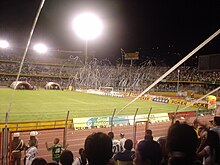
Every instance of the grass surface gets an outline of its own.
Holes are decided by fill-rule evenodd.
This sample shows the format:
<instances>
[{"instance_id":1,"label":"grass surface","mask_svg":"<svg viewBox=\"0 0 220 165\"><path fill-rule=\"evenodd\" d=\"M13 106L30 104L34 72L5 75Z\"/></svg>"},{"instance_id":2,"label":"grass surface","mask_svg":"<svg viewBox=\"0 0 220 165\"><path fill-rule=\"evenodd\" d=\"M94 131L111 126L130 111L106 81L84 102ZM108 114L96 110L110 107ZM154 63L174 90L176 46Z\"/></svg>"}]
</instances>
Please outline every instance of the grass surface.
<instances>
[{"instance_id":1,"label":"grass surface","mask_svg":"<svg viewBox=\"0 0 220 165\"><path fill-rule=\"evenodd\" d=\"M107 116L111 116L114 109L116 107L116 115L133 115L138 107L139 109L138 114L147 114L151 106L153 108L152 113L174 112L177 106L178 105L173 105L161 103L151 102L142 100L138 100L129 106L118 114L117 112L120 110L131 101L131 99L125 98L119 98L107 96L102 96L96 95L77 92L65 91L41 90L32 91L30 90L18 90L14 91L14 97L12 89L0 89L0 123L5 122L6 111L9 111L9 122L17 122L38 121L61 120L65 120L68 111L70 111L69 118L78 117L86 117ZM190 107L184 111L192 110L196 110L196 108Z\"/></svg>"}]
</instances>

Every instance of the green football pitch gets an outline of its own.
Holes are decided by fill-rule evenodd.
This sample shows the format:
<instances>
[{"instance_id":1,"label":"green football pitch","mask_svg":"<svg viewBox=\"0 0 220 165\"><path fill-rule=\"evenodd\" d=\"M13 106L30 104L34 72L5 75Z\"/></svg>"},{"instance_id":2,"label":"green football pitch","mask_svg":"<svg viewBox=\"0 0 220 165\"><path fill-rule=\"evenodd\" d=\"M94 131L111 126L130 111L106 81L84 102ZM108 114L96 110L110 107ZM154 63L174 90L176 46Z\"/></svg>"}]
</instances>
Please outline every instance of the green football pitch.
<instances>
[{"instance_id":1,"label":"green football pitch","mask_svg":"<svg viewBox=\"0 0 220 165\"><path fill-rule=\"evenodd\" d=\"M12 89L0 89L0 123L4 123L7 111L9 115L8 122L17 122L40 121L65 120L65 119L69 110L69 118L78 117L86 117L107 116L111 116L115 108L116 110L116 115L119 116L134 115L137 108L139 109L138 114L147 114L151 106L152 108L152 113L174 112L177 106L175 105L139 100L136 101L121 111L120 110L131 101L131 98L120 98L108 96L101 96L92 94L88 94L79 92L66 91L44 90L18 90L14 91L14 95ZM193 110L197 110L193 106L184 110L184 111Z\"/></svg>"}]
</instances>

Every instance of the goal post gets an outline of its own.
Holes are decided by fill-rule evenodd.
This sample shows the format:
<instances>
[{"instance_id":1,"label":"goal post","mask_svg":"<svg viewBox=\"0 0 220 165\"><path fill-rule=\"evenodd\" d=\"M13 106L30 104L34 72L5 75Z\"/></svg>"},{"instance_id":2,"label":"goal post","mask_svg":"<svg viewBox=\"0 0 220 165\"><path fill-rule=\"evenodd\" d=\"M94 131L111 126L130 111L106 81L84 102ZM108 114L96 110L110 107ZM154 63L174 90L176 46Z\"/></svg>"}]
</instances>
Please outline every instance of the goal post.
<instances>
[{"instance_id":1,"label":"goal post","mask_svg":"<svg viewBox=\"0 0 220 165\"><path fill-rule=\"evenodd\" d=\"M100 92L101 91L111 92L115 89L112 87L99 87Z\"/></svg>"}]
</instances>

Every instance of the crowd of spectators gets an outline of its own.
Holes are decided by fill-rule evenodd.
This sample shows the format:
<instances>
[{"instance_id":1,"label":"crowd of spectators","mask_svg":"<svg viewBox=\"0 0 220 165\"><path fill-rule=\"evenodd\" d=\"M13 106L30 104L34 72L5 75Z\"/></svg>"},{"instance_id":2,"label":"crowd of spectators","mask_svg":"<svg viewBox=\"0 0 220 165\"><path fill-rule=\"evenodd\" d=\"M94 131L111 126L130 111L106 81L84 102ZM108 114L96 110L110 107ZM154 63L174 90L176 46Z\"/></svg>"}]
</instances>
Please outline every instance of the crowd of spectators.
<instances>
[{"instance_id":1,"label":"crowd of spectators","mask_svg":"<svg viewBox=\"0 0 220 165\"><path fill-rule=\"evenodd\" d=\"M97 59L92 61L87 66L81 65L77 62L78 58L73 58L69 60L57 60L57 63L39 63L32 61L25 61L21 71L21 78L18 80L26 80L34 86L44 86L47 82L51 81L56 82L64 86L64 88L70 84L76 88L90 88L97 89L102 86L110 86L116 89L126 89L143 91L145 88L151 84L162 75L169 69L169 67L155 66L150 65L134 66L114 66L109 62L97 62ZM198 68L185 66L181 66L174 71L169 75L157 86L153 90L159 91L157 90L175 91L177 87L177 82L179 82L179 87L184 90L189 90L194 87L198 88L203 83L211 85L220 82L220 72L199 72ZM8 86L15 80L20 66L20 62L15 60L0 59L0 78L1 82L0 86ZM194 84L194 86L189 86L189 84ZM41 81L40 85L36 83ZM204 88L204 85L201 87Z\"/></svg>"},{"instance_id":2,"label":"crowd of spectators","mask_svg":"<svg viewBox=\"0 0 220 165\"><path fill-rule=\"evenodd\" d=\"M160 137L155 141L152 130L146 130L144 138L134 142L130 139L126 139L124 133L122 133L123 137L119 140L114 139L114 133L110 132L106 134L102 132L93 133L86 138L84 144L84 148L79 148L79 157L75 157L71 151L66 149L67 145L64 149L59 143L59 139L55 138L53 146L49 147L46 142L46 147L48 151L52 150L52 157L53 162L47 163L46 160L37 156L37 149L36 136L35 141L29 140L29 146L27 146L25 152L26 157L25 165L45 165L49 164L72 165L220 165L220 117L215 115L213 122L208 125L200 123L196 118L192 125L188 124L185 122L175 121L169 128L166 136ZM23 141L19 138L19 133L14 133L14 138L12 142L14 144L12 149L12 164L21 161L20 154L19 154L25 147L21 147L24 145ZM124 143L124 147L119 145L123 144L119 141L123 139ZM13 155L17 155L17 157L13 156Z\"/></svg>"}]
</instances>

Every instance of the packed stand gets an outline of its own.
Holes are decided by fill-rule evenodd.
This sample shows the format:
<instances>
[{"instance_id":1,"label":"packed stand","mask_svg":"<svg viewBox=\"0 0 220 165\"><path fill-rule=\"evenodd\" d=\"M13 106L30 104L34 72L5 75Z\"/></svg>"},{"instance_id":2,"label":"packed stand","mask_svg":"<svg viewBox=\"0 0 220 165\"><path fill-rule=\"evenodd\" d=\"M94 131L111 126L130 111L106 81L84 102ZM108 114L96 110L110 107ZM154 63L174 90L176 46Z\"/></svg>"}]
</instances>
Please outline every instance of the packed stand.
<instances>
[{"instance_id":1,"label":"packed stand","mask_svg":"<svg viewBox=\"0 0 220 165\"><path fill-rule=\"evenodd\" d=\"M97 89L104 86L110 87L114 87L114 89L123 90L139 91L143 91L146 87L150 85L168 70L170 69L169 67L153 66L151 63L140 66L114 66L107 60L98 61L97 59L93 59L87 66L83 66L79 60L79 58L69 58L65 60L58 59L51 61L48 63L42 63L27 59L24 64L22 68L21 75L21 81L29 81L34 86L39 86L38 82L43 82L39 84L42 88L48 81L56 82L60 84L64 83L64 88L69 85L73 84L75 88L84 88ZM179 82L179 89L184 91L191 90L195 90L200 92L198 93L204 93L204 87L208 91L216 87L214 84L220 80L220 72L199 72L197 68L194 68L186 66L181 66L174 71L169 75L161 82L151 90L156 91L170 91L175 92L177 89L177 82ZM1 82L0 86L8 86L15 80L20 66L20 62L16 58L11 60L1 59L0 62L0 78ZM210 85L204 85L203 82L204 82ZM201 82L195 84L194 82Z\"/></svg>"}]
</instances>

